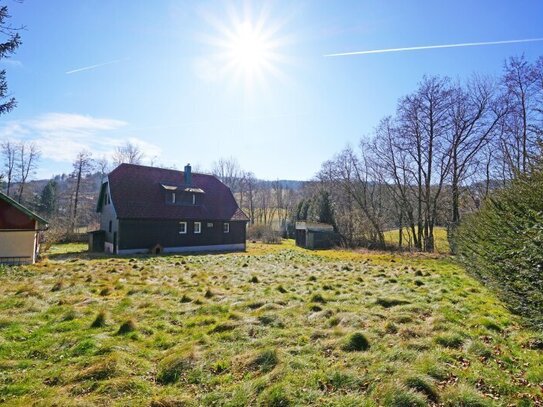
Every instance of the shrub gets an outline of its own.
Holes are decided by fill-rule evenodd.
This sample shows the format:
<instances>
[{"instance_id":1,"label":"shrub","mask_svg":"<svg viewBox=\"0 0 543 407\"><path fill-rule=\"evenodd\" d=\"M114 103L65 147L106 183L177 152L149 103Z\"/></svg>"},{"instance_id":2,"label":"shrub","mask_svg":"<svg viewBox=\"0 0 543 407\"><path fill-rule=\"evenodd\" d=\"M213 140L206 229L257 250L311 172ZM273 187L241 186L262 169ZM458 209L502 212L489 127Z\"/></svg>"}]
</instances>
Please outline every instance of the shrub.
<instances>
[{"instance_id":1,"label":"shrub","mask_svg":"<svg viewBox=\"0 0 543 407\"><path fill-rule=\"evenodd\" d=\"M106 324L106 315L104 311L100 311L97 315L94 321L92 322L91 327L92 328L97 328L104 327Z\"/></svg>"},{"instance_id":2,"label":"shrub","mask_svg":"<svg viewBox=\"0 0 543 407\"><path fill-rule=\"evenodd\" d=\"M409 304L409 302L408 301L394 298L379 298L376 300L376 304L381 306L385 308L388 308L400 305Z\"/></svg>"},{"instance_id":3,"label":"shrub","mask_svg":"<svg viewBox=\"0 0 543 407\"><path fill-rule=\"evenodd\" d=\"M122 335L127 334L136 330L136 325L134 321L132 320L128 320L121 324L117 333L118 335Z\"/></svg>"},{"instance_id":4,"label":"shrub","mask_svg":"<svg viewBox=\"0 0 543 407\"><path fill-rule=\"evenodd\" d=\"M51 289L52 292L59 291L63 288L63 282L61 281L57 281Z\"/></svg>"},{"instance_id":5,"label":"shrub","mask_svg":"<svg viewBox=\"0 0 543 407\"><path fill-rule=\"evenodd\" d=\"M249 368L255 370L259 370L262 372L268 372L274 369L277 364L279 363L279 359L276 351L272 349L267 349L258 353L249 363Z\"/></svg>"},{"instance_id":6,"label":"shrub","mask_svg":"<svg viewBox=\"0 0 543 407\"><path fill-rule=\"evenodd\" d=\"M273 230L271 226L259 224L260 225L252 225L248 227L247 236L248 240L260 240L265 243L270 244L277 244L281 242L281 236L280 232Z\"/></svg>"},{"instance_id":7,"label":"shrub","mask_svg":"<svg viewBox=\"0 0 543 407\"><path fill-rule=\"evenodd\" d=\"M118 361L116 357L112 356L102 360L90 366L79 373L78 373L74 381L104 380L110 378L116 375L118 371Z\"/></svg>"},{"instance_id":8,"label":"shrub","mask_svg":"<svg viewBox=\"0 0 543 407\"><path fill-rule=\"evenodd\" d=\"M359 351L364 351L369 349L370 345L366 337L360 332L357 332L350 335L345 342L342 347L343 350L348 352Z\"/></svg>"},{"instance_id":9,"label":"shrub","mask_svg":"<svg viewBox=\"0 0 543 407\"><path fill-rule=\"evenodd\" d=\"M188 371L190 371L194 365L194 356L189 352L176 352L166 357L159 363L157 377L156 379L159 384L170 384L178 382L182 376L186 375Z\"/></svg>"},{"instance_id":10,"label":"shrub","mask_svg":"<svg viewBox=\"0 0 543 407\"><path fill-rule=\"evenodd\" d=\"M439 399L439 395L437 390L431 378L422 376L411 376L406 378L404 382L407 387L413 390L421 393L427 396L428 399L436 403Z\"/></svg>"},{"instance_id":11,"label":"shrub","mask_svg":"<svg viewBox=\"0 0 543 407\"><path fill-rule=\"evenodd\" d=\"M262 393L259 399L259 405L269 407L287 407L291 405L291 402L286 392L282 386L279 384L271 387Z\"/></svg>"},{"instance_id":12,"label":"shrub","mask_svg":"<svg viewBox=\"0 0 543 407\"><path fill-rule=\"evenodd\" d=\"M516 312L526 317L526 321L543 328L543 315L540 311L543 307L543 282L541 275L543 260L543 200L543 171L537 171L530 175L521 176L508 187L490 196L483 205L479 212L466 217L453 236L459 259L470 273L497 292L506 303Z\"/></svg>"},{"instance_id":13,"label":"shrub","mask_svg":"<svg viewBox=\"0 0 543 407\"><path fill-rule=\"evenodd\" d=\"M485 400L479 393L469 387L464 385L460 385L448 389L443 396L443 405L447 407L487 407L495 405L489 401Z\"/></svg>"},{"instance_id":14,"label":"shrub","mask_svg":"<svg viewBox=\"0 0 543 407\"><path fill-rule=\"evenodd\" d=\"M318 294L314 294L311 298L311 302L315 303L319 303L322 304L326 303L326 301L324 297L320 294L316 293Z\"/></svg>"},{"instance_id":15,"label":"shrub","mask_svg":"<svg viewBox=\"0 0 543 407\"><path fill-rule=\"evenodd\" d=\"M451 348L460 348L463 344L464 340L463 339L460 335L456 334L446 334L448 335L443 335L435 337L435 342L440 345L444 347Z\"/></svg>"},{"instance_id":16,"label":"shrub","mask_svg":"<svg viewBox=\"0 0 543 407\"><path fill-rule=\"evenodd\" d=\"M386 391L382 398L383 405L390 407L426 407L428 404L426 399L420 394L412 390L404 388L403 386L395 386Z\"/></svg>"}]
</instances>

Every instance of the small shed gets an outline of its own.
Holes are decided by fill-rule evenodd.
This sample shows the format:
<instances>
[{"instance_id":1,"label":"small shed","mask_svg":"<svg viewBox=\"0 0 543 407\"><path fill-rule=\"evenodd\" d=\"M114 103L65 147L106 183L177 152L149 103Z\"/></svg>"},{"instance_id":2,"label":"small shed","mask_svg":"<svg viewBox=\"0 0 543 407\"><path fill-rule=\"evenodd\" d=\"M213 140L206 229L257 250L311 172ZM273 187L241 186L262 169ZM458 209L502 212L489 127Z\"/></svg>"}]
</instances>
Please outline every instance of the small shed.
<instances>
[{"instance_id":1,"label":"small shed","mask_svg":"<svg viewBox=\"0 0 543 407\"><path fill-rule=\"evenodd\" d=\"M296 222L296 244L297 246L309 249L323 249L332 247L337 241L333 226L329 224L311 222L307 222Z\"/></svg>"},{"instance_id":2,"label":"small shed","mask_svg":"<svg viewBox=\"0 0 543 407\"><path fill-rule=\"evenodd\" d=\"M0 192L0 264L6 264L13 265L35 263L39 250L40 232L47 229L48 225L46 220L41 217L8 196Z\"/></svg>"},{"instance_id":3,"label":"small shed","mask_svg":"<svg viewBox=\"0 0 543 407\"><path fill-rule=\"evenodd\" d=\"M88 236L89 240L88 242L89 246L89 252L104 252L105 242L105 231L101 230L96 230L98 231L94 231L88 232Z\"/></svg>"}]
</instances>

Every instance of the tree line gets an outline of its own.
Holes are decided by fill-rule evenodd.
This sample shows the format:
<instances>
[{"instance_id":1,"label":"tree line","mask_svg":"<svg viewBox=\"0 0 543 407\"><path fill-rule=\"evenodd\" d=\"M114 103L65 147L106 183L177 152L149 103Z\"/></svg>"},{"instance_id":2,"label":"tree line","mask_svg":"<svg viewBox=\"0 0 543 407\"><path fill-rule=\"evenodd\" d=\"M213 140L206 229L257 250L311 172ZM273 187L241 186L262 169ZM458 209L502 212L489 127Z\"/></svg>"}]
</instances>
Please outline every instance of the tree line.
<instances>
[{"instance_id":1,"label":"tree line","mask_svg":"<svg viewBox=\"0 0 543 407\"><path fill-rule=\"evenodd\" d=\"M398 229L399 244L420 251L433 251L435 246L434 230L436 226L448 227L449 236L453 236L465 213L477 210L492 190L508 185L512 180L531 171L541 151L541 138L543 134L543 56L532 63L523 56L509 58L505 63L501 77L475 75L462 82L439 76L424 76L413 92L399 99L395 113L380 120L370 136L361 140L357 148L348 147L323 164L316 177L322 188L331 194L337 229L347 245L369 245L385 247L385 230Z\"/></svg>"}]
</instances>

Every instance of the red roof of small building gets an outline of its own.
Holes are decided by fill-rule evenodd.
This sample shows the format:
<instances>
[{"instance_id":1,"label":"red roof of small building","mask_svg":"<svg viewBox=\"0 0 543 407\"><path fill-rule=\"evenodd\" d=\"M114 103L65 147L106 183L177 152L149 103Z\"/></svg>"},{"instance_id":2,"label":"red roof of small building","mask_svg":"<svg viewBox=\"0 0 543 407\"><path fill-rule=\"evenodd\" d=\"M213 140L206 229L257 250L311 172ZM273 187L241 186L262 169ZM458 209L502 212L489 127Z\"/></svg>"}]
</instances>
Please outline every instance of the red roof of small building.
<instances>
[{"instance_id":1,"label":"red roof of small building","mask_svg":"<svg viewBox=\"0 0 543 407\"><path fill-rule=\"evenodd\" d=\"M33 230L40 226L47 227L47 221L41 217L8 196L0 192L0 230Z\"/></svg>"},{"instance_id":2,"label":"red roof of small building","mask_svg":"<svg viewBox=\"0 0 543 407\"><path fill-rule=\"evenodd\" d=\"M214 176L196 173L192 173L192 180L191 185L184 185L184 172L175 170L128 164L121 164L109 174L108 179L112 202L119 219L172 219L179 220L188 219L192 220L227 221L248 221L248 217L239 207L230 189ZM202 204L198 205L177 205L166 203L166 197L163 185L196 188L203 190L204 196Z\"/></svg>"}]
</instances>

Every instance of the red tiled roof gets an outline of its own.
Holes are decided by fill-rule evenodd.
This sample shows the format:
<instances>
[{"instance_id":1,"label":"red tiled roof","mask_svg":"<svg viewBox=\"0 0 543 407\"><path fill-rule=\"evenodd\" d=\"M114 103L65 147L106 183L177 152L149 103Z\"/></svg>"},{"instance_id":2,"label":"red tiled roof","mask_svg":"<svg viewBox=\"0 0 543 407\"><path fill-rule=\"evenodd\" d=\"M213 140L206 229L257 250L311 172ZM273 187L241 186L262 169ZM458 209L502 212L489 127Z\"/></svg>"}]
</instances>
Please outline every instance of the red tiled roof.
<instances>
[{"instance_id":1,"label":"red tiled roof","mask_svg":"<svg viewBox=\"0 0 543 407\"><path fill-rule=\"evenodd\" d=\"M166 203L166 194L161 184L183 186L184 182L184 172L180 171L129 164L121 164L109 174L108 178L112 201L119 219L184 219L225 221L232 220L248 221L248 218L238 206L229 188L215 177L210 175L192 173L192 188L200 188L204 191L202 204L194 206L190 205L175 205Z\"/></svg>"}]
</instances>

